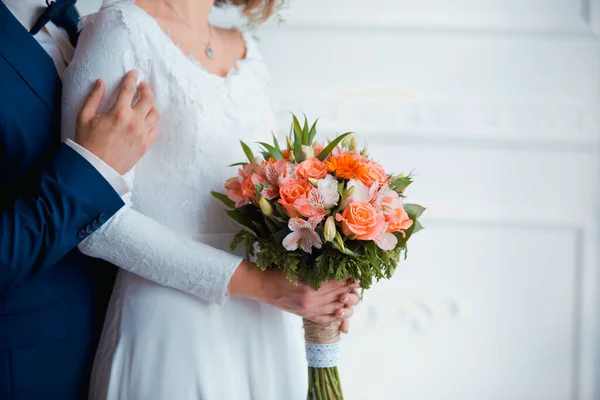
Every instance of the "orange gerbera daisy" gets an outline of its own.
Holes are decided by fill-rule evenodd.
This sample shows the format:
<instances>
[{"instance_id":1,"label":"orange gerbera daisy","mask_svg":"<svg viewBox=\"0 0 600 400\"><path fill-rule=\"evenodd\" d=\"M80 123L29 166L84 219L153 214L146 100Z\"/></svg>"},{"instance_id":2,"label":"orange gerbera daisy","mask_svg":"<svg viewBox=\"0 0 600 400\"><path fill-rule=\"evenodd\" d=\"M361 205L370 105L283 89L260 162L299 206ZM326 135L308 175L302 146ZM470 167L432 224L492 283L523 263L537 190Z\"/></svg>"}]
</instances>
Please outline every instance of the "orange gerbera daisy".
<instances>
[{"instance_id":1,"label":"orange gerbera daisy","mask_svg":"<svg viewBox=\"0 0 600 400\"><path fill-rule=\"evenodd\" d=\"M334 171L337 178L348 179L359 178L368 172L366 166L364 159L359 155L355 153L346 152L336 156L330 157L328 161L325 162L328 172L333 173Z\"/></svg>"}]
</instances>

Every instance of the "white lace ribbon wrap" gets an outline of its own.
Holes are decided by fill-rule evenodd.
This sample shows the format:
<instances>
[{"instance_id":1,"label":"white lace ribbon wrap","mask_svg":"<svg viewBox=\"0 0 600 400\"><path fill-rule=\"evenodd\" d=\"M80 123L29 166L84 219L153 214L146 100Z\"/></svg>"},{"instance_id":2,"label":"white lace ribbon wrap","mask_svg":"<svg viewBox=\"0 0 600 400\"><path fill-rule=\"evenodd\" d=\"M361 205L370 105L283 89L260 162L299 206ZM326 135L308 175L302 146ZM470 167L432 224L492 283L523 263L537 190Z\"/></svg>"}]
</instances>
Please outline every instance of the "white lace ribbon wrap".
<instances>
[{"instance_id":1,"label":"white lace ribbon wrap","mask_svg":"<svg viewBox=\"0 0 600 400\"><path fill-rule=\"evenodd\" d=\"M316 368L328 368L337 366L341 351L340 341L328 344L305 343L306 355L309 367Z\"/></svg>"}]
</instances>

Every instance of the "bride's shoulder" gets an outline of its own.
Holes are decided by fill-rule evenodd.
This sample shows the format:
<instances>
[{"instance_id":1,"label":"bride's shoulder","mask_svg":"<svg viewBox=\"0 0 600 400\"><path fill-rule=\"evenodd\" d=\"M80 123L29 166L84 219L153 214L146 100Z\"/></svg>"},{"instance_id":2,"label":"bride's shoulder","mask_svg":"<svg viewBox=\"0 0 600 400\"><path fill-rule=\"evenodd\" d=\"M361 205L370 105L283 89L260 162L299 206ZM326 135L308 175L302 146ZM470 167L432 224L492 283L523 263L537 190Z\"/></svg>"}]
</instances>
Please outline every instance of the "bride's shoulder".
<instances>
[{"instance_id":1,"label":"bride's shoulder","mask_svg":"<svg viewBox=\"0 0 600 400\"><path fill-rule=\"evenodd\" d=\"M79 24L79 28L82 37L89 36L117 40L122 39L126 36L144 33L143 27L145 16L142 10L137 7L134 0L104 0L100 8L97 12L81 17Z\"/></svg>"}]
</instances>

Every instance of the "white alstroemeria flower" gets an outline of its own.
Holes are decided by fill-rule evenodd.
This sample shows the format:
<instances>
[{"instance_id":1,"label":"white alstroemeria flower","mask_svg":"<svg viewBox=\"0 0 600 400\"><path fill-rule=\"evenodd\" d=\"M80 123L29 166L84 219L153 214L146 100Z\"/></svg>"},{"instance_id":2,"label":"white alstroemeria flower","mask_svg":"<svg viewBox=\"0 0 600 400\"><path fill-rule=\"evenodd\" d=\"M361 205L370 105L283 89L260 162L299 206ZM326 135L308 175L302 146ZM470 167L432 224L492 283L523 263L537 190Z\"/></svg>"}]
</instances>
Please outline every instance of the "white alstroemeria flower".
<instances>
[{"instance_id":1,"label":"white alstroemeria flower","mask_svg":"<svg viewBox=\"0 0 600 400\"><path fill-rule=\"evenodd\" d=\"M321 193L323 197L324 204L326 209L330 209L334 207L338 203L339 199L338 186L338 180L329 173L325 178L318 180L317 187Z\"/></svg>"}]
</instances>

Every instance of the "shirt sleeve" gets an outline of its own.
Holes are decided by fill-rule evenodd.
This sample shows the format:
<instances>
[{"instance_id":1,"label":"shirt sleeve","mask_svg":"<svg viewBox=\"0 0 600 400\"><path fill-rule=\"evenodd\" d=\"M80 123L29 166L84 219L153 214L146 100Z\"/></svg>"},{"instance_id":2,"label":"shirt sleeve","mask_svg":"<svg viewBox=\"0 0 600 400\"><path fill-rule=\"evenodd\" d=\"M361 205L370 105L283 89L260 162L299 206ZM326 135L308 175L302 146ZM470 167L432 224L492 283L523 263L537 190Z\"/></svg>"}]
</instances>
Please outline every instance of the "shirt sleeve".
<instances>
[{"instance_id":1,"label":"shirt sleeve","mask_svg":"<svg viewBox=\"0 0 600 400\"><path fill-rule=\"evenodd\" d=\"M66 139L65 144L74 150L95 168L120 196L123 196L132 190L127 181L118 173L101 159L83 147L76 143L70 139Z\"/></svg>"}]
</instances>

